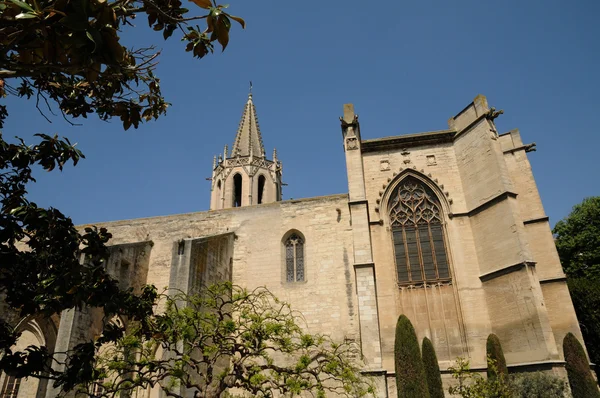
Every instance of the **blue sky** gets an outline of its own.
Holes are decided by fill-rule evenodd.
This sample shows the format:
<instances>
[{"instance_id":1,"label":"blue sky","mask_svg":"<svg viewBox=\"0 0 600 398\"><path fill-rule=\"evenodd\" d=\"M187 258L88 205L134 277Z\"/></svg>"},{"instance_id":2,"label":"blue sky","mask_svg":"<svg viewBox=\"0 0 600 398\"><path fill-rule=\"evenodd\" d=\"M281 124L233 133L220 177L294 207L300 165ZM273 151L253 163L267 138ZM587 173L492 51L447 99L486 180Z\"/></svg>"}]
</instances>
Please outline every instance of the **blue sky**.
<instances>
[{"instance_id":1,"label":"blue sky","mask_svg":"<svg viewBox=\"0 0 600 398\"><path fill-rule=\"evenodd\" d=\"M519 127L525 143L536 142L538 150L529 156L547 214L553 224L568 214L572 206L588 196L600 195L598 169L600 89L600 1L396 1L372 2L345 0L322 2L253 1L231 0L230 13L246 18L247 30L234 25L228 49L201 60L192 59L176 36L165 42L140 19L138 29L127 29L123 35L128 43L139 45L157 44L162 50L158 71L165 96L172 104L167 116L124 133L118 120L107 123L90 118L80 127L71 127L56 117L50 125L38 114L33 101L8 99L10 117L4 128L4 135L29 137L36 132L65 135L78 144L88 159L62 173L41 173L29 196L40 205L58 207L78 224L208 210L212 159L227 143L231 146L247 95L249 79L254 82L254 98L268 155L275 146L284 166L284 199L348 192L339 121L343 103L352 102L360 115L363 138L372 138L448 128L447 121L480 93L486 95L491 105L506 111L496 122L500 133Z\"/></svg>"}]
</instances>

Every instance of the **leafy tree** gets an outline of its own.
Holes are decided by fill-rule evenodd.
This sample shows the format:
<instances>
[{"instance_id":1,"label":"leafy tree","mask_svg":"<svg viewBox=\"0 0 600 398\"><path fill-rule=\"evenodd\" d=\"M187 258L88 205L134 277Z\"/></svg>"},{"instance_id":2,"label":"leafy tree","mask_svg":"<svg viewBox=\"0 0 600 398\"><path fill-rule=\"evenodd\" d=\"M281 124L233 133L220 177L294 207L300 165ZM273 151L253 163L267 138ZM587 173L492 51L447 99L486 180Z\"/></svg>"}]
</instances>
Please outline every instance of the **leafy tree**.
<instances>
[{"instance_id":1,"label":"leafy tree","mask_svg":"<svg viewBox=\"0 0 600 398\"><path fill-rule=\"evenodd\" d=\"M438 360L432 343L426 336L422 343L422 358L427 380L427 384L429 392L429 396L432 398L444 398L444 392Z\"/></svg>"},{"instance_id":2,"label":"leafy tree","mask_svg":"<svg viewBox=\"0 0 600 398\"><path fill-rule=\"evenodd\" d=\"M409 397L429 397L426 375L415 331L410 321L405 315L401 315L397 321L395 339L395 345L394 349L395 357L395 369L398 398Z\"/></svg>"},{"instance_id":3,"label":"leafy tree","mask_svg":"<svg viewBox=\"0 0 600 398\"><path fill-rule=\"evenodd\" d=\"M565 380L547 373L538 371L539 372L521 373L514 375L510 380L513 392L515 398L564 398L567 394L567 386Z\"/></svg>"},{"instance_id":4,"label":"leafy tree","mask_svg":"<svg viewBox=\"0 0 600 398\"><path fill-rule=\"evenodd\" d=\"M180 0L0 0L0 97L13 96L35 99L36 107L45 117L57 109L68 122L96 113L102 121L118 117L126 129L165 114L168 104L160 91L160 80L154 74L158 53L152 48L125 48L118 34L134 27L132 19L144 16L154 31L161 31L164 39L179 31L186 50L199 59L213 51L216 41L224 50L228 43L232 19L244 26L244 21L225 12L226 7L207 0L192 0L206 15L195 15L183 7ZM149 326L146 321L152 310L157 294L153 287L146 287L139 291L121 290L105 269L108 252L106 245L111 236L107 230L91 227L79 232L69 218L55 208L43 209L27 199L27 185L35 181L32 170L41 168L47 171L61 170L69 161L76 165L83 155L68 139L39 134L37 144L27 145L21 138L9 143L0 135L0 370L21 377L29 376L50 378L65 390L94 377L93 361L97 346L92 342L83 343L67 354L67 366L62 373L50 368L53 357L45 347L29 347L24 353L11 350L19 336L12 327L16 318L38 315L49 317L70 308L95 307L102 309L107 317L122 315L139 325L141 331ZM115 328L105 331L104 341L115 341L124 331ZM5 105L0 105L0 129L10 113ZM206 20L206 29L190 23L200 19Z\"/></svg>"},{"instance_id":5,"label":"leafy tree","mask_svg":"<svg viewBox=\"0 0 600 398\"><path fill-rule=\"evenodd\" d=\"M486 346L487 357L491 359L495 365L494 367L488 367L487 372L488 378L494 378L501 377L507 380L508 376L508 371L505 358L503 352L499 338L494 334L490 334L487 339Z\"/></svg>"},{"instance_id":6,"label":"leafy tree","mask_svg":"<svg viewBox=\"0 0 600 398\"><path fill-rule=\"evenodd\" d=\"M119 116L125 129L138 126L141 121L156 118L165 113L168 105L161 93L160 80L153 74L158 54L153 48L126 48L121 44L119 33L135 25L131 22L137 17L146 17L151 28L162 33L165 40L177 32L181 32L182 40L187 43L184 49L200 59L213 50L213 42L218 41L224 50L227 45L232 18L244 26L244 20L223 12L227 6L214 4L209 0L194 0L195 4L207 11L206 15L192 17L179 0L5 0L0 3L0 77L3 94L30 98L35 95L38 110L41 98L43 108L49 107L48 100L55 101L62 114L76 118L95 113L103 120ZM204 29L189 23L204 18L208 26ZM0 107L0 120L7 116L6 105Z\"/></svg>"},{"instance_id":7,"label":"leafy tree","mask_svg":"<svg viewBox=\"0 0 600 398\"><path fill-rule=\"evenodd\" d=\"M484 378L478 373L471 371L468 359L458 357L455 365L449 368L452 373L452 377L456 380L456 384L449 387L448 391L451 395L455 395L464 398L512 398L514 397L512 388L508 380L502 377L488 378ZM488 369L492 369L494 374L498 373L494 359L488 357L487 362Z\"/></svg>"},{"instance_id":8,"label":"leafy tree","mask_svg":"<svg viewBox=\"0 0 600 398\"><path fill-rule=\"evenodd\" d=\"M600 392L596 383L591 373L588 360L582 345L572 333L568 333L563 340L563 347L567 373L572 394L574 398L596 398L600 397Z\"/></svg>"},{"instance_id":9,"label":"leafy tree","mask_svg":"<svg viewBox=\"0 0 600 398\"><path fill-rule=\"evenodd\" d=\"M585 198L581 204L574 206L572 211L568 217L558 222L555 226L553 232L555 236L555 241L559 256L565 272L569 277L588 277L596 280L600 279L600 196Z\"/></svg>"},{"instance_id":10,"label":"leafy tree","mask_svg":"<svg viewBox=\"0 0 600 398\"><path fill-rule=\"evenodd\" d=\"M586 343L591 360L596 363L600 362L600 196L585 198L582 203L575 206L569 216L557 223L553 231L556 245L564 271L568 277L567 282L584 339Z\"/></svg>"},{"instance_id":11,"label":"leafy tree","mask_svg":"<svg viewBox=\"0 0 600 398\"><path fill-rule=\"evenodd\" d=\"M600 281L589 278L576 278L568 278L567 282L573 303L579 322L581 330L591 361L598 364L600 360ZM598 374L598 368L595 373Z\"/></svg>"},{"instance_id":12,"label":"leafy tree","mask_svg":"<svg viewBox=\"0 0 600 398\"><path fill-rule=\"evenodd\" d=\"M349 397L374 396L374 389L370 380L361 376L359 367L360 357L358 346L352 342L336 343L327 336L307 334L299 325L299 315L264 287L249 291L225 282L202 289L198 295L177 294L171 297L164 296L166 310L163 314L154 316L149 322L150 329L132 328L131 332L106 349L97 362L95 383L101 383L103 389L102 396L109 397L159 386L164 392L173 397L198 396L210 398L219 397L232 391L233 395L260 397L295 396L308 391L318 398L334 393ZM91 385L81 385L80 390L89 391Z\"/></svg>"}]
</instances>

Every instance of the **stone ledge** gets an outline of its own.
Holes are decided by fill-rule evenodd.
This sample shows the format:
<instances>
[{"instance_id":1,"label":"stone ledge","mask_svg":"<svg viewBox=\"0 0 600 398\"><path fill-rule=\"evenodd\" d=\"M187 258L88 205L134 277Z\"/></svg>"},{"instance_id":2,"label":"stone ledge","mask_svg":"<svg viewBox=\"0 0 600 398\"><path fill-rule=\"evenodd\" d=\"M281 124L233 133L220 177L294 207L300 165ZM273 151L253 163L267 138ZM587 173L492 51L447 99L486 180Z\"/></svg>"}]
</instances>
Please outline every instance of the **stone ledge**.
<instances>
[{"instance_id":1,"label":"stone ledge","mask_svg":"<svg viewBox=\"0 0 600 398\"><path fill-rule=\"evenodd\" d=\"M354 267L355 269L360 268L367 268L371 267L374 268L375 266L374 262L370 262L368 263L358 263L354 264Z\"/></svg>"},{"instance_id":2,"label":"stone ledge","mask_svg":"<svg viewBox=\"0 0 600 398\"><path fill-rule=\"evenodd\" d=\"M495 196L474 208L466 212L462 213L449 213L448 215L450 219L457 217L469 217L475 215L493 205L506 199L510 197L515 198L519 195L518 194L510 191L505 191Z\"/></svg>"},{"instance_id":3,"label":"stone ledge","mask_svg":"<svg viewBox=\"0 0 600 398\"><path fill-rule=\"evenodd\" d=\"M483 283L490 280L519 270L527 266L535 266L536 263L531 261L525 261L523 262L503 267L486 273L479 276L480 279Z\"/></svg>"},{"instance_id":4,"label":"stone ledge","mask_svg":"<svg viewBox=\"0 0 600 398\"><path fill-rule=\"evenodd\" d=\"M540 284L545 284L561 282L566 282L567 280L566 274L562 276L544 279L539 281Z\"/></svg>"},{"instance_id":5,"label":"stone ledge","mask_svg":"<svg viewBox=\"0 0 600 398\"><path fill-rule=\"evenodd\" d=\"M358 205L367 204L368 206L368 200L366 199L361 199L359 200L350 200L348 201L348 205L352 206L353 205Z\"/></svg>"},{"instance_id":6,"label":"stone ledge","mask_svg":"<svg viewBox=\"0 0 600 398\"><path fill-rule=\"evenodd\" d=\"M542 216L544 217L540 217L527 220L523 221L523 223L524 225L536 223L543 222L547 222L549 221L549 217L547 216Z\"/></svg>"}]
</instances>

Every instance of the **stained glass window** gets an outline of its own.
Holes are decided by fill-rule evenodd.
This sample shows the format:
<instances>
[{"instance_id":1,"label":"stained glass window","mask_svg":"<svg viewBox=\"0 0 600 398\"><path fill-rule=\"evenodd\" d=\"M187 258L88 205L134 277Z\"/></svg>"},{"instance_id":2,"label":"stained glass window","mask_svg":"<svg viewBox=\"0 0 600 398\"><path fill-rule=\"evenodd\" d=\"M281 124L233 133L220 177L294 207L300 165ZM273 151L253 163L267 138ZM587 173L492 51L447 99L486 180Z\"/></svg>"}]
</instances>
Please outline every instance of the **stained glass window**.
<instances>
[{"instance_id":1,"label":"stained glass window","mask_svg":"<svg viewBox=\"0 0 600 398\"><path fill-rule=\"evenodd\" d=\"M389 214L393 240L398 283L403 284L417 284L430 281L450 280L450 275L444 239L444 232L439 202L433 191L416 178L406 177L393 192L390 199Z\"/></svg>"},{"instance_id":2,"label":"stained glass window","mask_svg":"<svg viewBox=\"0 0 600 398\"><path fill-rule=\"evenodd\" d=\"M287 282L295 282L304 281L305 276L304 267L304 241L301 236L295 233L292 233L285 242L286 270L286 278Z\"/></svg>"}]
</instances>

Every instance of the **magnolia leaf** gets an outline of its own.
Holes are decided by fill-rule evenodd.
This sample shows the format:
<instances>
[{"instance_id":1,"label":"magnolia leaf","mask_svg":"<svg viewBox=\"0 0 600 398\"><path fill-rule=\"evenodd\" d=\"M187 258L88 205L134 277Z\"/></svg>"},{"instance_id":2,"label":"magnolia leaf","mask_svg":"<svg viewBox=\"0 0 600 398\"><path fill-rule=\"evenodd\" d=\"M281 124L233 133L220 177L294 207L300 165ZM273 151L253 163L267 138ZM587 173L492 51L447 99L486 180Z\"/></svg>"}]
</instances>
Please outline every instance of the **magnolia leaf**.
<instances>
[{"instance_id":1,"label":"magnolia leaf","mask_svg":"<svg viewBox=\"0 0 600 398\"><path fill-rule=\"evenodd\" d=\"M34 12L34 9L28 4L24 2L17 0L11 0L11 2L17 5L23 9L28 10L26 11Z\"/></svg>"},{"instance_id":2,"label":"magnolia leaf","mask_svg":"<svg viewBox=\"0 0 600 398\"><path fill-rule=\"evenodd\" d=\"M222 51L224 51L228 44L229 40L229 35L230 21L225 15L220 16L216 27L217 39L219 43L220 43L222 47Z\"/></svg>"},{"instance_id":3,"label":"magnolia leaf","mask_svg":"<svg viewBox=\"0 0 600 398\"><path fill-rule=\"evenodd\" d=\"M95 52L96 48L96 42L93 37L91 33L89 32L91 31L86 31L86 35L88 39L92 41L94 44L94 48L93 52Z\"/></svg>"},{"instance_id":4,"label":"magnolia leaf","mask_svg":"<svg viewBox=\"0 0 600 398\"><path fill-rule=\"evenodd\" d=\"M234 20L239 23L242 27L244 30L246 25L244 19L243 19L239 17L230 15L231 14L226 14L228 17Z\"/></svg>"},{"instance_id":5,"label":"magnolia leaf","mask_svg":"<svg viewBox=\"0 0 600 398\"><path fill-rule=\"evenodd\" d=\"M209 33L214 31L214 23L213 18L211 14L210 13L207 17L207 28L205 32L205 33Z\"/></svg>"},{"instance_id":6,"label":"magnolia leaf","mask_svg":"<svg viewBox=\"0 0 600 398\"><path fill-rule=\"evenodd\" d=\"M206 9L208 9L212 7L212 4L210 0L189 0L191 1L200 7Z\"/></svg>"},{"instance_id":7,"label":"magnolia leaf","mask_svg":"<svg viewBox=\"0 0 600 398\"><path fill-rule=\"evenodd\" d=\"M17 15L16 14L15 19L30 19L37 18L37 15L32 13L21 13Z\"/></svg>"}]
</instances>

